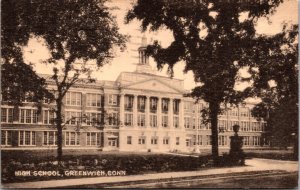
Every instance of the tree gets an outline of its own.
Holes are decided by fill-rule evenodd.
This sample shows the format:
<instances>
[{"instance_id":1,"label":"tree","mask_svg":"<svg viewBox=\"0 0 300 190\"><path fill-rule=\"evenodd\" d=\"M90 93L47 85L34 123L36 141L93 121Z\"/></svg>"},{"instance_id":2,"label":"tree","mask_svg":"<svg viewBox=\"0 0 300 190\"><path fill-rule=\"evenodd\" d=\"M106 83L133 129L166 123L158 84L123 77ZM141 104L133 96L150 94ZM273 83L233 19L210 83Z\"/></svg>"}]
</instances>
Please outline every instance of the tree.
<instances>
[{"instance_id":1,"label":"tree","mask_svg":"<svg viewBox=\"0 0 300 190\"><path fill-rule=\"evenodd\" d=\"M261 98L261 103L257 104L253 110L254 115L259 118L263 118L268 124L268 129L270 133L280 146L287 147L293 140L291 135L293 132L296 138L298 135L298 26L296 25L289 26L285 24L283 28L283 31L273 36L261 36L256 40L257 53L253 54L252 59L254 63L256 58L257 59L261 60L250 67L249 70L252 74L251 80L253 80L253 85L252 94ZM298 143L297 139L294 139L294 152L297 157L298 154Z\"/></svg>"},{"instance_id":2,"label":"tree","mask_svg":"<svg viewBox=\"0 0 300 190\"><path fill-rule=\"evenodd\" d=\"M246 92L242 92L236 91L234 87L238 77L238 71L242 68L250 64L247 58L253 45L252 41L255 39L255 23L259 17L263 17L274 12L276 7L283 1L279 0L253 1L243 3L243 1L195 0L154 0L150 2L146 0L139 0L127 14L126 21L129 22L135 19L141 20L141 27L144 32L148 28L154 32L164 27L164 28L171 31L173 35L174 41L166 48L161 47L157 41L147 47L147 53L153 56L158 65L159 70L165 65L169 65L169 69L171 76L173 73L173 66L180 61L185 61L185 72L193 71L195 81L201 84L193 89L191 96L205 100L208 104L208 121L211 122L212 138L212 154L215 164L218 164L218 114L222 112L221 108L221 104L236 104L242 101ZM240 14L244 14L245 19L240 21Z\"/></svg>"},{"instance_id":3,"label":"tree","mask_svg":"<svg viewBox=\"0 0 300 190\"><path fill-rule=\"evenodd\" d=\"M51 78L56 83L55 96L55 101L56 105L55 110L56 116L55 121L57 129L57 155L58 161L61 161L62 155L62 131L64 124L64 116L62 110L64 96L73 85L78 82L85 83L89 83L94 81L90 75L94 68L100 67L111 59L114 54L112 50L115 46L123 49L125 46L126 36L121 35L118 30L114 17L110 14L109 9L105 4L107 0L67 0L63 1L57 0L8 0L2 2L2 14L5 15L4 20L6 25L4 34L9 36L8 32L12 32L16 37L12 39L11 43L7 45L7 52L8 52L28 43L30 35L43 38L50 53L50 57L46 62L53 65L53 74ZM86 79L80 77L85 75ZM92 60L96 63L88 62Z\"/></svg>"},{"instance_id":4,"label":"tree","mask_svg":"<svg viewBox=\"0 0 300 190\"><path fill-rule=\"evenodd\" d=\"M53 100L53 94L46 89L45 79L40 77L32 70L32 66L24 63L23 57L22 46L26 45L29 39L30 33L30 9L26 9L25 5L29 5L28 1L21 1L7 0L1 2L1 47L2 62L1 65L1 84L2 92L1 90L2 100L16 107L21 106L25 96L35 102L39 109L41 104L44 99L48 99ZM26 18L22 19L22 24L17 15L21 15Z\"/></svg>"}]
</instances>

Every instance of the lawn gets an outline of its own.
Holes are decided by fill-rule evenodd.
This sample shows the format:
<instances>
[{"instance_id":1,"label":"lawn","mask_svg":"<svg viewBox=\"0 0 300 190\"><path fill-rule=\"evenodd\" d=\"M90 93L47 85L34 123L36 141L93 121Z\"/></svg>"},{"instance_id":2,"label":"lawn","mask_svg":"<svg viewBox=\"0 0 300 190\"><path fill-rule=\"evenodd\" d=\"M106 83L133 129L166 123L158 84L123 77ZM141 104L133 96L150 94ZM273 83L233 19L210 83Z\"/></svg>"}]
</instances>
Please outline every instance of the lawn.
<instances>
[{"instance_id":1,"label":"lawn","mask_svg":"<svg viewBox=\"0 0 300 190\"><path fill-rule=\"evenodd\" d=\"M294 157L293 152L292 150L278 149L271 149L267 150L244 150L245 153L247 158L263 158L268 159L285 160L292 160L294 161L299 160Z\"/></svg>"}]
</instances>

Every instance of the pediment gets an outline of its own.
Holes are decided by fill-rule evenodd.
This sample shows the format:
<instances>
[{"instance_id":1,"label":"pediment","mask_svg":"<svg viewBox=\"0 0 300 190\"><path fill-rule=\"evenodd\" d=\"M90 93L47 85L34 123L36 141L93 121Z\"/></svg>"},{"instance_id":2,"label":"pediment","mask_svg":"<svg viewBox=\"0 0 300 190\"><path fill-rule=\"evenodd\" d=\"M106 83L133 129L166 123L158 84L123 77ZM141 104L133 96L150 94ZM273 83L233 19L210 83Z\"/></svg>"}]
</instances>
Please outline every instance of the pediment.
<instances>
[{"instance_id":1,"label":"pediment","mask_svg":"<svg viewBox=\"0 0 300 190\"><path fill-rule=\"evenodd\" d=\"M149 79L151 80L147 80L134 83L123 86L123 88L130 89L140 90L153 91L161 92L166 93L182 93L182 91L160 81L156 79Z\"/></svg>"}]
</instances>

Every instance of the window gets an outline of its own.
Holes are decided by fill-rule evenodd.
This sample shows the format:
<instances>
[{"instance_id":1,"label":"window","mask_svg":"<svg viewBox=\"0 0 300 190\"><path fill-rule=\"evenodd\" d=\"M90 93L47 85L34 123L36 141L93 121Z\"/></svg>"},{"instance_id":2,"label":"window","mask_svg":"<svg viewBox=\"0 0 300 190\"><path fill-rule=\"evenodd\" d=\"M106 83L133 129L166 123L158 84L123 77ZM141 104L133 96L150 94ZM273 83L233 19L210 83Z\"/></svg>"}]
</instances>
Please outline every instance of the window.
<instances>
[{"instance_id":1,"label":"window","mask_svg":"<svg viewBox=\"0 0 300 190\"><path fill-rule=\"evenodd\" d=\"M224 120L218 120L218 128L220 132L225 132L226 130L226 121Z\"/></svg>"},{"instance_id":2,"label":"window","mask_svg":"<svg viewBox=\"0 0 300 190\"><path fill-rule=\"evenodd\" d=\"M229 115L232 116L238 116L238 109L237 108L233 108L233 109L229 111Z\"/></svg>"},{"instance_id":3,"label":"window","mask_svg":"<svg viewBox=\"0 0 300 190\"><path fill-rule=\"evenodd\" d=\"M44 131L43 145L57 145L57 132L53 131Z\"/></svg>"},{"instance_id":4,"label":"window","mask_svg":"<svg viewBox=\"0 0 300 190\"><path fill-rule=\"evenodd\" d=\"M186 128L190 128L190 117L184 117L184 127Z\"/></svg>"},{"instance_id":5,"label":"window","mask_svg":"<svg viewBox=\"0 0 300 190\"><path fill-rule=\"evenodd\" d=\"M178 116L174 116L173 119L173 126L176 128L180 127L179 126L179 117Z\"/></svg>"},{"instance_id":6,"label":"window","mask_svg":"<svg viewBox=\"0 0 300 190\"><path fill-rule=\"evenodd\" d=\"M77 145L78 147L80 139L79 136L80 138L80 133L74 132L65 132L65 145L68 146L75 146Z\"/></svg>"},{"instance_id":7,"label":"window","mask_svg":"<svg viewBox=\"0 0 300 190\"><path fill-rule=\"evenodd\" d=\"M53 124L54 122L54 111L48 110L43 110L43 124Z\"/></svg>"},{"instance_id":8,"label":"window","mask_svg":"<svg viewBox=\"0 0 300 190\"><path fill-rule=\"evenodd\" d=\"M250 145L250 137L248 136L244 136L243 139L243 145L248 146Z\"/></svg>"},{"instance_id":9,"label":"window","mask_svg":"<svg viewBox=\"0 0 300 190\"><path fill-rule=\"evenodd\" d=\"M12 123L13 121L13 108L1 108L1 122L8 123Z\"/></svg>"},{"instance_id":10,"label":"window","mask_svg":"<svg viewBox=\"0 0 300 190\"><path fill-rule=\"evenodd\" d=\"M153 127L157 127L157 116L152 114L151 116L150 114L150 126Z\"/></svg>"},{"instance_id":11,"label":"window","mask_svg":"<svg viewBox=\"0 0 300 190\"><path fill-rule=\"evenodd\" d=\"M125 103L124 107L126 111L134 111L132 110L133 108L133 103L134 97L129 95L125 95L124 102L125 100L124 105Z\"/></svg>"},{"instance_id":12,"label":"window","mask_svg":"<svg viewBox=\"0 0 300 190\"><path fill-rule=\"evenodd\" d=\"M227 145L227 137L225 136L218 136L218 145L222 146Z\"/></svg>"},{"instance_id":13,"label":"window","mask_svg":"<svg viewBox=\"0 0 300 190\"><path fill-rule=\"evenodd\" d=\"M259 129L260 127L260 123L258 122L253 122L253 131L257 131L261 130Z\"/></svg>"},{"instance_id":14,"label":"window","mask_svg":"<svg viewBox=\"0 0 300 190\"><path fill-rule=\"evenodd\" d=\"M208 145L212 145L212 139L211 135L206 135L206 140L207 138L206 144Z\"/></svg>"},{"instance_id":15,"label":"window","mask_svg":"<svg viewBox=\"0 0 300 190\"><path fill-rule=\"evenodd\" d=\"M179 105L180 101L176 99L173 101L173 114L174 114L178 115L179 113Z\"/></svg>"},{"instance_id":16,"label":"window","mask_svg":"<svg viewBox=\"0 0 300 190\"><path fill-rule=\"evenodd\" d=\"M145 144L145 141L146 137L142 136L140 138L139 136L138 143L139 144Z\"/></svg>"},{"instance_id":17,"label":"window","mask_svg":"<svg viewBox=\"0 0 300 190\"><path fill-rule=\"evenodd\" d=\"M86 112L86 116L87 116L86 120L86 124L89 125L96 126L94 125L99 125L101 122L101 113L91 112Z\"/></svg>"},{"instance_id":18,"label":"window","mask_svg":"<svg viewBox=\"0 0 300 190\"><path fill-rule=\"evenodd\" d=\"M198 143L199 145L203 145L202 136L203 135L198 135Z\"/></svg>"},{"instance_id":19,"label":"window","mask_svg":"<svg viewBox=\"0 0 300 190\"><path fill-rule=\"evenodd\" d=\"M118 123L118 113L116 112L111 112L113 113L108 113L108 125L117 125Z\"/></svg>"},{"instance_id":20,"label":"window","mask_svg":"<svg viewBox=\"0 0 300 190\"><path fill-rule=\"evenodd\" d=\"M145 114L138 114L138 126L143 127L145 126Z\"/></svg>"},{"instance_id":21,"label":"window","mask_svg":"<svg viewBox=\"0 0 300 190\"><path fill-rule=\"evenodd\" d=\"M241 108L240 111L240 116L243 117L249 117L250 113L249 109L247 108Z\"/></svg>"},{"instance_id":22,"label":"window","mask_svg":"<svg viewBox=\"0 0 300 190\"><path fill-rule=\"evenodd\" d=\"M117 95L113 94L109 94L111 95L108 95L108 104L111 105L117 105Z\"/></svg>"},{"instance_id":23,"label":"window","mask_svg":"<svg viewBox=\"0 0 300 190\"><path fill-rule=\"evenodd\" d=\"M168 115L162 115L162 126L164 127L168 127Z\"/></svg>"},{"instance_id":24,"label":"window","mask_svg":"<svg viewBox=\"0 0 300 190\"><path fill-rule=\"evenodd\" d=\"M156 145L158 141L158 137L151 137L151 143L152 145Z\"/></svg>"},{"instance_id":25,"label":"window","mask_svg":"<svg viewBox=\"0 0 300 190\"><path fill-rule=\"evenodd\" d=\"M241 121L241 125L240 128L241 126L241 131L250 131L250 129L249 122L245 121Z\"/></svg>"},{"instance_id":26,"label":"window","mask_svg":"<svg viewBox=\"0 0 300 190\"><path fill-rule=\"evenodd\" d=\"M141 96L139 97L138 98L138 111L140 112L144 112L145 110L145 108L146 98Z\"/></svg>"},{"instance_id":27,"label":"window","mask_svg":"<svg viewBox=\"0 0 300 190\"><path fill-rule=\"evenodd\" d=\"M66 95L66 105L76 106L80 106L81 104L81 93L79 92L67 92Z\"/></svg>"},{"instance_id":28,"label":"window","mask_svg":"<svg viewBox=\"0 0 300 190\"><path fill-rule=\"evenodd\" d=\"M151 97L150 100L150 110L152 113L156 113L157 109L158 99L153 97Z\"/></svg>"},{"instance_id":29,"label":"window","mask_svg":"<svg viewBox=\"0 0 300 190\"><path fill-rule=\"evenodd\" d=\"M193 135L192 141L194 146L195 144L196 146L197 138L196 140L197 136L195 135Z\"/></svg>"},{"instance_id":30,"label":"window","mask_svg":"<svg viewBox=\"0 0 300 190\"><path fill-rule=\"evenodd\" d=\"M127 126L133 126L133 114L131 113L125 113L125 118L124 125Z\"/></svg>"},{"instance_id":31,"label":"window","mask_svg":"<svg viewBox=\"0 0 300 190\"><path fill-rule=\"evenodd\" d=\"M20 109L20 123L37 123L38 119L37 110L27 109Z\"/></svg>"},{"instance_id":32,"label":"window","mask_svg":"<svg viewBox=\"0 0 300 190\"><path fill-rule=\"evenodd\" d=\"M19 131L19 145L22 146L28 146L35 145L36 143L36 138L35 134L36 135L34 131Z\"/></svg>"},{"instance_id":33,"label":"window","mask_svg":"<svg viewBox=\"0 0 300 190\"><path fill-rule=\"evenodd\" d=\"M200 116L198 119L197 125L197 129L200 130L201 128L202 121Z\"/></svg>"},{"instance_id":34,"label":"window","mask_svg":"<svg viewBox=\"0 0 300 190\"><path fill-rule=\"evenodd\" d=\"M92 94L88 93L86 96L86 98L87 106L92 107L101 107L101 95L99 94Z\"/></svg>"},{"instance_id":35,"label":"window","mask_svg":"<svg viewBox=\"0 0 300 190\"><path fill-rule=\"evenodd\" d=\"M108 138L108 146L112 147L116 147L117 145L117 139L115 138Z\"/></svg>"},{"instance_id":36,"label":"window","mask_svg":"<svg viewBox=\"0 0 300 190\"><path fill-rule=\"evenodd\" d=\"M164 145L168 145L169 143L169 137L164 137L163 139L163 143Z\"/></svg>"},{"instance_id":37,"label":"window","mask_svg":"<svg viewBox=\"0 0 300 190\"><path fill-rule=\"evenodd\" d=\"M186 145L187 147L191 146L191 139L186 139Z\"/></svg>"},{"instance_id":38,"label":"window","mask_svg":"<svg viewBox=\"0 0 300 190\"><path fill-rule=\"evenodd\" d=\"M176 137L176 145L179 145L180 143L180 137Z\"/></svg>"},{"instance_id":39,"label":"window","mask_svg":"<svg viewBox=\"0 0 300 190\"><path fill-rule=\"evenodd\" d=\"M127 136L127 144L132 144L132 136Z\"/></svg>"},{"instance_id":40,"label":"window","mask_svg":"<svg viewBox=\"0 0 300 190\"><path fill-rule=\"evenodd\" d=\"M8 131L2 130L1 133L1 145L6 146L11 146L12 144L12 131Z\"/></svg>"},{"instance_id":41,"label":"window","mask_svg":"<svg viewBox=\"0 0 300 190\"><path fill-rule=\"evenodd\" d=\"M195 129L196 129L196 119L194 117L192 120L192 128Z\"/></svg>"},{"instance_id":42,"label":"window","mask_svg":"<svg viewBox=\"0 0 300 190\"><path fill-rule=\"evenodd\" d=\"M87 146L93 146L100 145L99 137L99 133L93 132L87 132L87 143L86 141Z\"/></svg>"},{"instance_id":43,"label":"window","mask_svg":"<svg viewBox=\"0 0 300 190\"><path fill-rule=\"evenodd\" d=\"M81 112L66 111L65 114L65 123L73 125L76 125L80 123L81 121Z\"/></svg>"},{"instance_id":44,"label":"window","mask_svg":"<svg viewBox=\"0 0 300 190\"><path fill-rule=\"evenodd\" d=\"M163 113L167 113L168 112L168 108L169 100L164 98L162 100L162 111Z\"/></svg>"},{"instance_id":45,"label":"window","mask_svg":"<svg viewBox=\"0 0 300 190\"><path fill-rule=\"evenodd\" d=\"M260 144L260 137L258 136L253 136L253 145L255 146L259 146Z\"/></svg>"},{"instance_id":46,"label":"window","mask_svg":"<svg viewBox=\"0 0 300 190\"><path fill-rule=\"evenodd\" d=\"M205 128L206 130L210 130L211 128L211 123L207 123L206 125L205 123Z\"/></svg>"}]
</instances>

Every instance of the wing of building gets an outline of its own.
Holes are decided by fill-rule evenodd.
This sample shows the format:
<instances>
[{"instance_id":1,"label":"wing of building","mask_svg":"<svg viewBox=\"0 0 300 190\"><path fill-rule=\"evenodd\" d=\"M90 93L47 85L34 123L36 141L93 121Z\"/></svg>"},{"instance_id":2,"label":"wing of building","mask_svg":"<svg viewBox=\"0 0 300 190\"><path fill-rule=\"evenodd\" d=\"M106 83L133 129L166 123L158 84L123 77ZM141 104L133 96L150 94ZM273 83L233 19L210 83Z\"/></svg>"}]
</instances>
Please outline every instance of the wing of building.
<instances>
[{"instance_id":1,"label":"wing of building","mask_svg":"<svg viewBox=\"0 0 300 190\"><path fill-rule=\"evenodd\" d=\"M63 149L99 149L105 151L111 150L130 151L152 151L163 152L176 150L185 152L196 151L200 149L209 149L211 145L211 130L209 124L202 124L201 111L203 107L208 106L202 100L195 104L195 100L185 96L184 84L182 80L158 76L149 64L143 44L139 49L139 63L135 72L124 72L120 74L116 81L98 81L88 84L79 83L73 86L65 96L64 105L64 119L66 123L63 132ZM44 103L41 114L37 114L37 110L31 102L25 102L23 107L14 108L2 102L1 113L1 148L6 149L43 149L56 148L56 128L54 122L54 114L52 110L55 105ZM232 107L219 116L219 148L229 148L230 138L233 134L232 126L238 123L241 127L239 135L244 137L244 148L252 148L269 145L264 135L265 123L252 117L250 111L254 104L247 104L237 107ZM56 86L49 78L48 83L49 88Z\"/></svg>"}]
</instances>

